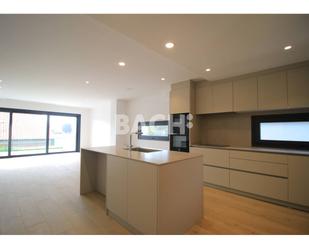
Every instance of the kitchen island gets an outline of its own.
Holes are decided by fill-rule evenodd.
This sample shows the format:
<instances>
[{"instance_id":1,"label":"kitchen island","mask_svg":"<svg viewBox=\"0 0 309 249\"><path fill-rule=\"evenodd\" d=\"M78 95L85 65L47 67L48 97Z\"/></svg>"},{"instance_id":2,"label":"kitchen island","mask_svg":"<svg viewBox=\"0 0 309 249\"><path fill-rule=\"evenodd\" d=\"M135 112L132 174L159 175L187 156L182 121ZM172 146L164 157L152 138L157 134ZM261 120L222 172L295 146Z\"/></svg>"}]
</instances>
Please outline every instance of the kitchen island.
<instances>
[{"instance_id":1,"label":"kitchen island","mask_svg":"<svg viewBox=\"0 0 309 249\"><path fill-rule=\"evenodd\" d=\"M202 155L193 153L175 152L166 150L147 152L134 151L112 146L107 147L85 148L81 149L81 168L80 193L85 194L94 191L98 191L106 196L106 210L108 214L130 230L132 232L138 234L183 234L191 227L201 221L203 209L202 195L203 191L202 170Z\"/></svg>"}]
</instances>

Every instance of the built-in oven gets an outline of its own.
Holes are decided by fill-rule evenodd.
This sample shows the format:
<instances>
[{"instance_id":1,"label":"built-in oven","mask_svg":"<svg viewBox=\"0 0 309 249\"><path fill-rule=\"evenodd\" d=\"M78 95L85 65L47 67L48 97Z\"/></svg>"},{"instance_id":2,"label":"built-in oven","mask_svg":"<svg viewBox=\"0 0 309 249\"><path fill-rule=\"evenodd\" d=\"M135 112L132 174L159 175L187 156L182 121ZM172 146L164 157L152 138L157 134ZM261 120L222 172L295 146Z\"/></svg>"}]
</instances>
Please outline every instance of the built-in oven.
<instances>
[{"instance_id":1,"label":"built-in oven","mask_svg":"<svg viewBox=\"0 0 309 249\"><path fill-rule=\"evenodd\" d=\"M182 113L180 114L172 114L170 117L170 150L174 151L189 152L189 134L188 121L189 123L188 117L189 113Z\"/></svg>"}]
</instances>

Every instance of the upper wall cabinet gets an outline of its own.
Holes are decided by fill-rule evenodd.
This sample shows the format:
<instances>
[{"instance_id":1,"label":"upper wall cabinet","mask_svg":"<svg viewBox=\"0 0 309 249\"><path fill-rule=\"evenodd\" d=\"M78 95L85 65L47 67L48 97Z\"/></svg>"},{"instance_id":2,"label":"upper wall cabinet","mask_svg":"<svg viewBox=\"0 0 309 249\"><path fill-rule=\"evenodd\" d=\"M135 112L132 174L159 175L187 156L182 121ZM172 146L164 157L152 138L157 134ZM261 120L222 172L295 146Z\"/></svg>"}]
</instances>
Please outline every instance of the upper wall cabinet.
<instances>
[{"instance_id":1,"label":"upper wall cabinet","mask_svg":"<svg viewBox=\"0 0 309 249\"><path fill-rule=\"evenodd\" d=\"M233 87L232 82L216 82L212 83L208 82L203 82L196 86L196 114L219 113L225 112L229 112L233 111Z\"/></svg>"},{"instance_id":2,"label":"upper wall cabinet","mask_svg":"<svg viewBox=\"0 0 309 249\"><path fill-rule=\"evenodd\" d=\"M255 77L250 77L252 78L248 78L234 81L233 84L233 95L234 111L248 111L257 110L258 108L258 87L257 78Z\"/></svg>"},{"instance_id":3,"label":"upper wall cabinet","mask_svg":"<svg viewBox=\"0 0 309 249\"><path fill-rule=\"evenodd\" d=\"M258 77L258 110L265 110L284 109L288 107L287 98L287 84L286 71L279 71L281 72L276 72L263 75Z\"/></svg>"},{"instance_id":4,"label":"upper wall cabinet","mask_svg":"<svg viewBox=\"0 0 309 249\"><path fill-rule=\"evenodd\" d=\"M187 81L178 83L172 85L170 93L170 112L171 114L180 113L187 113L192 112L191 103L191 95L192 97L191 90L191 83L190 81Z\"/></svg>"},{"instance_id":5,"label":"upper wall cabinet","mask_svg":"<svg viewBox=\"0 0 309 249\"><path fill-rule=\"evenodd\" d=\"M201 85L197 85L196 88L196 113L199 114L213 113L214 108L213 104L213 94L212 83L211 83L206 82Z\"/></svg>"},{"instance_id":6,"label":"upper wall cabinet","mask_svg":"<svg viewBox=\"0 0 309 249\"><path fill-rule=\"evenodd\" d=\"M213 99L214 105L213 103L215 113L225 112L229 112L233 111L233 86L232 82L219 82L213 84Z\"/></svg>"},{"instance_id":7,"label":"upper wall cabinet","mask_svg":"<svg viewBox=\"0 0 309 249\"><path fill-rule=\"evenodd\" d=\"M290 108L294 108L309 107L309 66L304 66L299 68L288 70L287 74L288 80L288 105Z\"/></svg>"}]
</instances>

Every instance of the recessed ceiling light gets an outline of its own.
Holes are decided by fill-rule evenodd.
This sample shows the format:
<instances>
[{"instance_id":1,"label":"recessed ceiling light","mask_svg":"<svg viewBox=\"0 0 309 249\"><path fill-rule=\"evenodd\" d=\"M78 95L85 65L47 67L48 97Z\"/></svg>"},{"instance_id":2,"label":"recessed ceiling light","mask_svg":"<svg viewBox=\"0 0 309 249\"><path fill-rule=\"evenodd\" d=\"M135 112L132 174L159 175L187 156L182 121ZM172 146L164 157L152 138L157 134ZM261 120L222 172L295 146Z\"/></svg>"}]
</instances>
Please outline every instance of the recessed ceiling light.
<instances>
[{"instance_id":1,"label":"recessed ceiling light","mask_svg":"<svg viewBox=\"0 0 309 249\"><path fill-rule=\"evenodd\" d=\"M284 50L289 50L293 47L290 45L288 45L284 47Z\"/></svg>"},{"instance_id":2,"label":"recessed ceiling light","mask_svg":"<svg viewBox=\"0 0 309 249\"><path fill-rule=\"evenodd\" d=\"M170 42L167 42L165 45L166 48L170 49L174 47L174 43Z\"/></svg>"},{"instance_id":3,"label":"recessed ceiling light","mask_svg":"<svg viewBox=\"0 0 309 249\"><path fill-rule=\"evenodd\" d=\"M165 81L165 78L163 77L162 76L161 81Z\"/></svg>"},{"instance_id":4,"label":"recessed ceiling light","mask_svg":"<svg viewBox=\"0 0 309 249\"><path fill-rule=\"evenodd\" d=\"M210 72L211 70L212 69L209 68L205 69L206 72Z\"/></svg>"},{"instance_id":5,"label":"recessed ceiling light","mask_svg":"<svg viewBox=\"0 0 309 249\"><path fill-rule=\"evenodd\" d=\"M85 84L90 84L90 82L89 81L85 81Z\"/></svg>"},{"instance_id":6,"label":"recessed ceiling light","mask_svg":"<svg viewBox=\"0 0 309 249\"><path fill-rule=\"evenodd\" d=\"M122 67L123 67L127 64L125 62L121 61L117 63L119 64L118 65Z\"/></svg>"}]
</instances>

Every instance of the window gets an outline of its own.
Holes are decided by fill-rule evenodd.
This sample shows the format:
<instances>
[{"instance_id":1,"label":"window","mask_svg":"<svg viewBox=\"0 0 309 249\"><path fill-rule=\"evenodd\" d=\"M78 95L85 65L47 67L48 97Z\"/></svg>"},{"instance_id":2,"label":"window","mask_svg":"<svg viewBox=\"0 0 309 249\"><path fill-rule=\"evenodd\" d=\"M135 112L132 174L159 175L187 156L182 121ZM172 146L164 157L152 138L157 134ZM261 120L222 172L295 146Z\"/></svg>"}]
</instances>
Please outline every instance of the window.
<instances>
[{"instance_id":1,"label":"window","mask_svg":"<svg viewBox=\"0 0 309 249\"><path fill-rule=\"evenodd\" d=\"M142 133L138 135L138 139L149 140L157 140L168 141L169 139L169 130L168 121L148 121L146 122L139 122L138 125L138 131Z\"/></svg>"},{"instance_id":2,"label":"window","mask_svg":"<svg viewBox=\"0 0 309 249\"><path fill-rule=\"evenodd\" d=\"M304 113L300 114L289 114L279 115L257 116L252 117L252 145L257 146L276 147L281 148L304 149L309 149L309 113Z\"/></svg>"},{"instance_id":3,"label":"window","mask_svg":"<svg viewBox=\"0 0 309 249\"><path fill-rule=\"evenodd\" d=\"M70 152L79 151L80 147L80 114L61 113L38 111L16 109L0 108L0 157L9 157L55 153Z\"/></svg>"},{"instance_id":4,"label":"window","mask_svg":"<svg viewBox=\"0 0 309 249\"><path fill-rule=\"evenodd\" d=\"M8 156L9 138L9 126L10 114L6 112L0 112L0 157L3 157Z\"/></svg>"}]
</instances>

